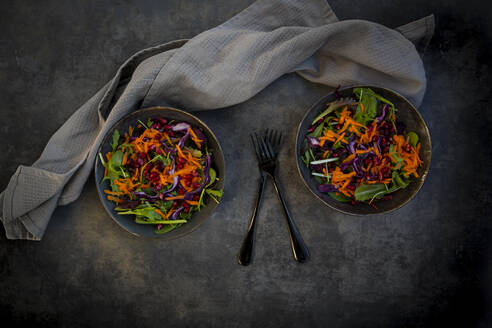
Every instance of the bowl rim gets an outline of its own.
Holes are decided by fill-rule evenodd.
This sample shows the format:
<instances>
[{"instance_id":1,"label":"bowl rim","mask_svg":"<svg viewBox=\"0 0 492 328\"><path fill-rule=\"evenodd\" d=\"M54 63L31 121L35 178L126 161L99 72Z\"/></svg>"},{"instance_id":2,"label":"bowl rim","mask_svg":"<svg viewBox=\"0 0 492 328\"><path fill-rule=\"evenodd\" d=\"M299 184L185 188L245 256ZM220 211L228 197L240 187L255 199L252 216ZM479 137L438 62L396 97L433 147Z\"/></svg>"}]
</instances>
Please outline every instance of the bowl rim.
<instances>
[{"instance_id":1,"label":"bowl rim","mask_svg":"<svg viewBox=\"0 0 492 328\"><path fill-rule=\"evenodd\" d=\"M417 189L403 202L393 208L373 213L367 213L363 214L359 213L355 213L334 207L313 191L308 184L302 173L299 162L299 155L297 147L299 139L301 135L301 126L313 109L318 106L321 101L327 97L334 94L335 90L322 96L307 109L298 126L295 141L296 164L297 170L304 184L311 193L323 203L329 207L339 212L354 216L362 216L360 217L386 214L398 210L412 200L422 187L428 174L432 159L432 146L431 135L427 125L421 114L413 104L405 97L396 91L391 89L375 85L359 84L355 85L347 86L339 89L336 91L344 91L348 89L361 88L373 88L382 89L402 98L404 100L409 104L411 109L415 112L423 124L425 132L428 136L429 142L429 158L427 167L422 174L418 181L413 181L418 183Z\"/></svg>"},{"instance_id":2,"label":"bowl rim","mask_svg":"<svg viewBox=\"0 0 492 328\"><path fill-rule=\"evenodd\" d=\"M153 106L151 107L147 107L135 110L121 118L110 127L107 132L98 148L98 153L101 152L102 148L108 140L109 137L113 128L125 120L132 116L134 116L146 111L156 110L168 110L182 114L196 120L212 137L218 146L218 149L224 161L223 162L224 170L222 178L223 189L225 188L226 174L226 164L222 147L218 139L210 128L202 120L190 113L180 109L168 106ZM96 174L97 170L97 166L100 161L99 157L96 154L94 164L94 178L99 199L105 211L117 225L135 237L146 239L156 239L163 238L167 234L156 234L149 236L139 234L126 228L114 217L112 212L107 209L104 203L102 194L97 186L98 183ZM215 210L204 220L200 222L194 227L187 232L166 238L165 240L174 240L188 235L195 231L206 222L215 211ZM220 206L220 203L215 206Z\"/></svg>"}]
</instances>

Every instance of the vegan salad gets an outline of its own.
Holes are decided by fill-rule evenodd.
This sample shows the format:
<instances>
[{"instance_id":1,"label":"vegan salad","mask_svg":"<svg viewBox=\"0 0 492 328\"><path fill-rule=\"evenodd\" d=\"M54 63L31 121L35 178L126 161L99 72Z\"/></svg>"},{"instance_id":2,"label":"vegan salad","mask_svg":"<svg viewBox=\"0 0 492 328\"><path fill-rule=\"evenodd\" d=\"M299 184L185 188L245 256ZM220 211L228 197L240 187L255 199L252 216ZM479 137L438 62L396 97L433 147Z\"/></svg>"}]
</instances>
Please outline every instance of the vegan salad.
<instances>
[{"instance_id":1,"label":"vegan salad","mask_svg":"<svg viewBox=\"0 0 492 328\"><path fill-rule=\"evenodd\" d=\"M376 208L376 201L392 199L392 192L408 187L412 180L419 177L418 169L423 164L419 154L420 148L419 137L414 131L406 131L405 124L397 120L397 109L394 104L369 88L353 88L354 98L340 98L327 104L327 108L314 119L306 134L301 159L310 170L312 175L318 183L318 192L327 193L336 200L342 202L349 202L354 205L360 202L366 203Z\"/></svg>"},{"instance_id":2,"label":"vegan salad","mask_svg":"<svg viewBox=\"0 0 492 328\"><path fill-rule=\"evenodd\" d=\"M104 176L101 182L109 181L110 189L103 190L107 198L116 204L115 211L121 215L132 215L135 223L154 225L156 234L162 234L172 230L188 222L194 213L199 211L205 204L205 194L218 203L224 191L215 187L218 180L217 174L212 165L212 154L207 147L207 140L201 129L184 122L169 121L165 118L149 118L146 123L138 121L135 129L131 126L122 136L117 129L112 135L111 150L103 156L99 153L100 160L105 169Z\"/></svg>"}]
</instances>

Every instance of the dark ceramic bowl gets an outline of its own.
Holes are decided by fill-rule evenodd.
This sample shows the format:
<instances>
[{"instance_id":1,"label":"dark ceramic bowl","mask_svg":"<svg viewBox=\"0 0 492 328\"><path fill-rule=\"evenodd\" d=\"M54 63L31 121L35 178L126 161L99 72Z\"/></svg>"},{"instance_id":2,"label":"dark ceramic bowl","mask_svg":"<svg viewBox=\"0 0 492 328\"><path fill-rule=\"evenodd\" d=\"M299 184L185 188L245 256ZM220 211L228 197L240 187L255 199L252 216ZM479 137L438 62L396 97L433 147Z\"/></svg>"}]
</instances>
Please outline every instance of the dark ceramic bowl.
<instances>
[{"instance_id":1,"label":"dark ceramic bowl","mask_svg":"<svg viewBox=\"0 0 492 328\"><path fill-rule=\"evenodd\" d=\"M161 117L172 120L188 122L194 126L201 127L207 139L207 145L209 150L212 154L212 166L217 172L218 181L216 185L218 189L223 189L225 178L225 163L223 153L220 145L217 139L210 129L200 120L194 116L188 113L178 109L167 107L153 107L150 108L138 110L124 117L113 126L105 137L99 149L102 154L105 154L111 150L110 142L115 129L122 131L128 131L128 127L131 125L135 127L138 119L146 123L148 118ZM104 168L98 157L96 157L95 170L95 176L96 184L100 199L107 213L123 228L134 235L144 237L157 237L165 240L178 238L195 230L211 216L217 205L206 193L204 197L207 205L198 212L195 212L189 221L181 226L164 234L154 234L154 225L145 225L134 223L132 215L118 215L114 209L116 204L106 199L105 189L110 189L109 181L99 182L103 179L104 173Z\"/></svg>"},{"instance_id":2,"label":"dark ceramic bowl","mask_svg":"<svg viewBox=\"0 0 492 328\"><path fill-rule=\"evenodd\" d=\"M311 174L310 170L306 166L301 159L304 140L308 129L311 123L318 114L325 108L327 103L336 100L334 93L329 94L321 99L307 111L298 128L296 142L296 155L298 171L309 190L324 203L335 210L348 214L355 215L364 215L377 214L389 212L397 209L404 205L414 197L422 186L427 175L429 169L431 158L431 140L429 131L423 119L417 110L409 101L399 94L391 90L373 86L353 86L339 90L340 97L354 97L352 90L357 87L368 87L393 103L398 110L397 115L397 120L406 124L407 130L416 132L419 136L421 145L420 154L423 164L417 171L420 177L412 180L411 184L407 188L396 191L392 194L393 198L389 200L377 202L377 210L366 203L354 204L338 202L325 193L320 193L317 189L318 184Z\"/></svg>"}]
</instances>

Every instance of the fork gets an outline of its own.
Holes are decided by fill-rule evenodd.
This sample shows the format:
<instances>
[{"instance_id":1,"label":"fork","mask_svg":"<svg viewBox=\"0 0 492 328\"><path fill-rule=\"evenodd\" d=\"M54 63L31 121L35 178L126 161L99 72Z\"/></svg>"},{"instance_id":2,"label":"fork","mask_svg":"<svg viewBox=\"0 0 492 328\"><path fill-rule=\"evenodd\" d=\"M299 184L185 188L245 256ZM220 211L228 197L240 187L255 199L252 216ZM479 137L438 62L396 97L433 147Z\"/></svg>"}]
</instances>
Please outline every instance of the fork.
<instances>
[{"instance_id":1,"label":"fork","mask_svg":"<svg viewBox=\"0 0 492 328\"><path fill-rule=\"evenodd\" d=\"M265 171L260 170L261 174L261 178L259 186L257 198L256 202L250 222L247 233L244 239L239 253L238 260L239 264L246 266L249 265L252 258L255 240L256 220L259 210L263 196L263 190L264 190L267 178ZM255 147L253 135L251 135L252 142L254 147Z\"/></svg>"},{"instance_id":2,"label":"fork","mask_svg":"<svg viewBox=\"0 0 492 328\"><path fill-rule=\"evenodd\" d=\"M296 261L302 263L308 260L310 256L309 251L303 240L301 234L296 226L291 214L283 197L276 178L277 164L277 157L282 137L281 133L273 130L266 130L265 137L261 138L255 133L256 140L255 149L258 158L260 169L272 178L275 189L277 193L278 197L282 204L283 210L287 221L292 251Z\"/></svg>"}]
</instances>

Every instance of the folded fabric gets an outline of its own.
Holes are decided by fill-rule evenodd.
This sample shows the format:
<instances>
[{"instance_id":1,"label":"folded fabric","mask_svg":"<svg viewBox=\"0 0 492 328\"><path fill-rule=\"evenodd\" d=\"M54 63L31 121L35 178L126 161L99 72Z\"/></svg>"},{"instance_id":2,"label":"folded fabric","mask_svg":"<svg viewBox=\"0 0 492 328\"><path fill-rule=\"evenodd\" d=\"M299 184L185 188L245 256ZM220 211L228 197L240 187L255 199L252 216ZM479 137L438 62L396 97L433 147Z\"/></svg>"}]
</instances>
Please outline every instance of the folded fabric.
<instances>
[{"instance_id":1,"label":"folded fabric","mask_svg":"<svg viewBox=\"0 0 492 328\"><path fill-rule=\"evenodd\" d=\"M406 96L417 106L421 103L426 87L425 71L416 46L422 50L431 38L434 27L433 15L394 30L375 23L361 20L339 21L325 0L259 0L228 21L189 40L178 40L140 51L130 58L121 66L112 80L75 112L51 138L39 159L31 166L20 166L12 177L7 187L0 195L0 216L9 239L41 240L55 207L76 201L92 170L98 147L107 131L123 116L137 109L155 105L171 105L192 111L227 107L247 100L285 73L296 72L309 81L333 86L359 83L376 85L391 88Z\"/></svg>"}]
</instances>

